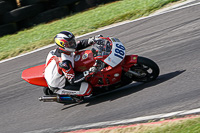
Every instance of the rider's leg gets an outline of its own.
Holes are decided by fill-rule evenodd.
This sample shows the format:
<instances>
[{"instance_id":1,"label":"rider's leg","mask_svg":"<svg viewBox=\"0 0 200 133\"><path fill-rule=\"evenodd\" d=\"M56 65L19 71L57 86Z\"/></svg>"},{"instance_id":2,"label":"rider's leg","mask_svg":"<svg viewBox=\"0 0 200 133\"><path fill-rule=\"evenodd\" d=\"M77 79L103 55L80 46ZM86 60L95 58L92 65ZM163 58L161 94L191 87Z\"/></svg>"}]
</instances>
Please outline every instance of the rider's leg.
<instances>
[{"instance_id":1,"label":"rider's leg","mask_svg":"<svg viewBox=\"0 0 200 133\"><path fill-rule=\"evenodd\" d=\"M69 85L62 89L61 94L61 96L64 92L64 96L66 94L70 96L75 102L79 103L83 102L84 98L84 96L89 95L91 94L92 90L92 89L91 85L86 82L81 82L83 83L80 83L76 85Z\"/></svg>"},{"instance_id":2,"label":"rider's leg","mask_svg":"<svg viewBox=\"0 0 200 133\"><path fill-rule=\"evenodd\" d=\"M59 89L56 93L60 95L72 95L81 96L90 95L92 91L92 89L91 85L86 82L82 82L78 84L65 86L63 89Z\"/></svg>"}]
</instances>

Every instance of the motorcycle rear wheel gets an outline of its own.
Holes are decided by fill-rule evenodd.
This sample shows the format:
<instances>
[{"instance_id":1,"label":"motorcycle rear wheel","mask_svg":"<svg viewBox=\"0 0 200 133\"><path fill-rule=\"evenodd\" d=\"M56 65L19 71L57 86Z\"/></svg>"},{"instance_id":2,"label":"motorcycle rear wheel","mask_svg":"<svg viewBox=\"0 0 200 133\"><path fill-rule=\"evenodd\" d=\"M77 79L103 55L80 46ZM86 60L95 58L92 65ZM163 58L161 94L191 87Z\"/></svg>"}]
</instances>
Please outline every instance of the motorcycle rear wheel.
<instances>
[{"instance_id":1,"label":"motorcycle rear wheel","mask_svg":"<svg viewBox=\"0 0 200 133\"><path fill-rule=\"evenodd\" d=\"M132 80L140 82L149 82L156 79L158 76L160 72L160 70L158 66L153 60L143 57L141 57L139 56L137 61L137 65L136 63L135 65L131 67L131 71L133 71L139 74L141 76L135 76L135 74L132 78Z\"/></svg>"}]
</instances>

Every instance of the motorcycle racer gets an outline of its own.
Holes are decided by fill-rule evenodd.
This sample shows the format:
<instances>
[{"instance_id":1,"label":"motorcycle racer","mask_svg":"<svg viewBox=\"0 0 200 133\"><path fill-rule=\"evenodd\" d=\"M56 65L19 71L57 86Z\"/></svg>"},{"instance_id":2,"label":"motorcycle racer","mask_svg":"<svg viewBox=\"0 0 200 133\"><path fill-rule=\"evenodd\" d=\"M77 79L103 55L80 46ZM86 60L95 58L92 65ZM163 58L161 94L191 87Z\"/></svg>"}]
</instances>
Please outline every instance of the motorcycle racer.
<instances>
[{"instance_id":1,"label":"motorcycle racer","mask_svg":"<svg viewBox=\"0 0 200 133\"><path fill-rule=\"evenodd\" d=\"M44 76L46 80L50 90L54 93L60 94L63 95L69 95L77 101L80 102L81 99L77 99L78 95L79 98L89 92L92 88L87 82L79 82L75 84L75 81L79 80L78 79L78 75L76 75L73 69L74 67L74 56L75 51L83 49L92 45L95 41L95 37L90 38L88 39L84 39L77 42L75 41L75 37L71 32L67 31L62 31L53 38L55 42L58 47L55 49L50 51L46 59L46 64L44 74Z\"/></svg>"},{"instance_id":2,"label":"motorcycle racer","mask_svg":"<svg viewBox=\"0 0 200 133\"><path fill-rule=\"evenodd\" d=\"M47 102L56 102L60 103L77 102L79 103L84 100L83 98L91 97L100 94L117 89L130 83L133 81L146 83L155 80L159 75L160 70L158 65L152 60L148 58L136 55L126 55L126 51L125 46L118 38L112 37L94 37L86 39L86 43L82 43L81 41L76 43L73 34L65 31L60 33L55 37L55 41L58 46L55 50L50 51L45 64L40 65L33 67L27 69L22 72L22 79L31 84L39 86L45 87L43 90L45 95L39 98L40 101ZM78 51L76 49L81 49L85 46L86 47L92 44L91 48ZM79 74L84 75L78 81Z\"/></svg>"}]
</instances>

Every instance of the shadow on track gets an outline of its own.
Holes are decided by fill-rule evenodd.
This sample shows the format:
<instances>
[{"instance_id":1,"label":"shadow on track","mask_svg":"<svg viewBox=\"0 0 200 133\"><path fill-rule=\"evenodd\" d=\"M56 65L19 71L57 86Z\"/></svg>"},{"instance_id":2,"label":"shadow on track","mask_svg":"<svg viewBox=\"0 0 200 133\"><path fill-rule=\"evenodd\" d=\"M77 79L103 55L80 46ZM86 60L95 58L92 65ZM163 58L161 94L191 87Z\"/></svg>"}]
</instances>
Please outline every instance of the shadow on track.
<instances>
[{"instance_id":1,"label":"shadow on track","mask_svg":"<svg viewBox=\"0 0 200 133\"><path fill-rule=\"evenodd\" d=\"M89 103L85 106L90 106L101 103L102 102L108 101L112 101L117 99L131 94L140 91L149 87L155 86L162 83L167 81L181 74L187 70L181 70L179 71L172 72L170 73L164 74L158 77L157 80L151 82L145 83L133 83L120 88L110 92L108 92L86 100L85 103Z\"/></svg>"},{"instance_id":2,"label":"shadow on track","mask_svg":"<svg viewBox=\"0 0 200 133\"><path fill-rule=\"evenodd\" d=\"M130 84L115 90L98 95L87 99L85 99L84 103L89 103L85 106L90 106L101 103L102 102L108 101L112 101L125 96L130 95L137 92L147 88L150 87L155 86L176 77L186 71L187 70L180 70L178 71L177 71L161 75L157 78L157 80L151 82L145 83L138 83L138 82ZM74 104L72 105L62 109L63 110L79 105L80 104Z\"/></svg>"}]
</instances>

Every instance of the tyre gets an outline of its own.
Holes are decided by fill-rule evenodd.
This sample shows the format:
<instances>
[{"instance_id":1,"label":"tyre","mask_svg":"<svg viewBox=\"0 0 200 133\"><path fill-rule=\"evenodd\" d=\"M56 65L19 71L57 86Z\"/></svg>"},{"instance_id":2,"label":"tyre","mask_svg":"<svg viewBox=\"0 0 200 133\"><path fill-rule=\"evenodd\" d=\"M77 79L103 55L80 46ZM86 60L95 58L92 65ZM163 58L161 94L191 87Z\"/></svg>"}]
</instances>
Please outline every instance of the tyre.
<instances>
[{"instance_id":1,"label":"tyre","mask_svg":"<svg viewBox=\"0 0 200 133\"><path fill-rule=\"evenodd\" d=\"M79 1L80 0L57 0L57 3L56 1L55 6L63 6L70 5Z\"/></svg>"},{"instance_id":2,"label":"tyre","mask_svg":"<svg viewBox=\"0 0 200 133\"><path fill-rule=\"evenodd\" d=\"M0 1L0 14L3 14L13 9L11 5L7 2L3 1Z\"/></svg>"},{"instance_id":3,"label":"tyre","mask_svg":"<svg viewBox=\"0 0 200 133\"><path fill-rule=\"evenodd\" d=\"M80 12L88 8L89 8L89 6L86 2L86 0L82 0L80 1L75 3L71 6L70 7L71 9L69 10L72 10L74 12Z\"/></svg>"},{"instance_id":4,"label":"tyre","mask_svg":"<svg viewBox=\"0 0 200 133\"><path fill-rule=\"evenodd\" d=\"M143 57L138 57L137 62L137 64L131 67L131 71L135 72L140 75L138 76L134 76L133 75L132 80L140 82L148 82L156 79L158 76L160 72L158 65L153 61L150 59Z\"/></svg>"},{"instance_id":5,"label":"tyre","mask_svg":"<svg viewBox=\"0 0 200 133\"><path fill-rule=\"evenodd\" d=\"M0 25L0 36L3 36L8 34L12 34L16 32L18 28L17 27L16 23L8 23L10 24Z\"/></svg>"},{"instance_id":6,"label":"tyre","mask_svg":"<svg viewBox=\"0 0 200 133\"><path fill-rule=\"evenodd\" d=\"M24 19L32 17L36 15L44 10L44 5L42 4L37 4L33 5L30 5L19 8L16 9L11 11L4 14L2 19L3 23L7 23L18 22Z\"/></svg>"},{"instance_id":7,"label":"tyre","mask_svg":"<svg viewBox=\"0 0 200 133\"><path fill-rule=\"evenodd\" d=\"M12 8L12 10L17 8L17 4L16 0L4 0L7 1Z\"/></svg>"},{"instance_id":8,"label":"tyre","mask_svg":"<svg viewBox=\"0 0 200 133\"><path fill-rule=\"evenodd\" d=\"M20 0L21 6L31 5L34 4L44 2L48 2L48 0Z\"/></svg>"},{"instance_id":9,"label":"tyre","mask_svg":"<svg viewBox=\"0 0 200 133\"><path fill-rule=\"evenodd\" d=\"M59 19L69 14L69 11L67 7L56 7L58 8L53 8L55 9L48 10L39 14L31 19L30 19L26 22L25 23L27 24L27 28L28 27L42 23L44 23L57 19Z\"/></svg>"},{"instance_id":10,"label":"tyre","mask_svg":"<svg viewBox=\"0 0 200 133\"><path fill-rule=\"evenodd\" d=\"M98 4L98 0L86 0L86 3L90 6L88 7L93 7L97 5Z\"/></svg>"}]
</instances>

